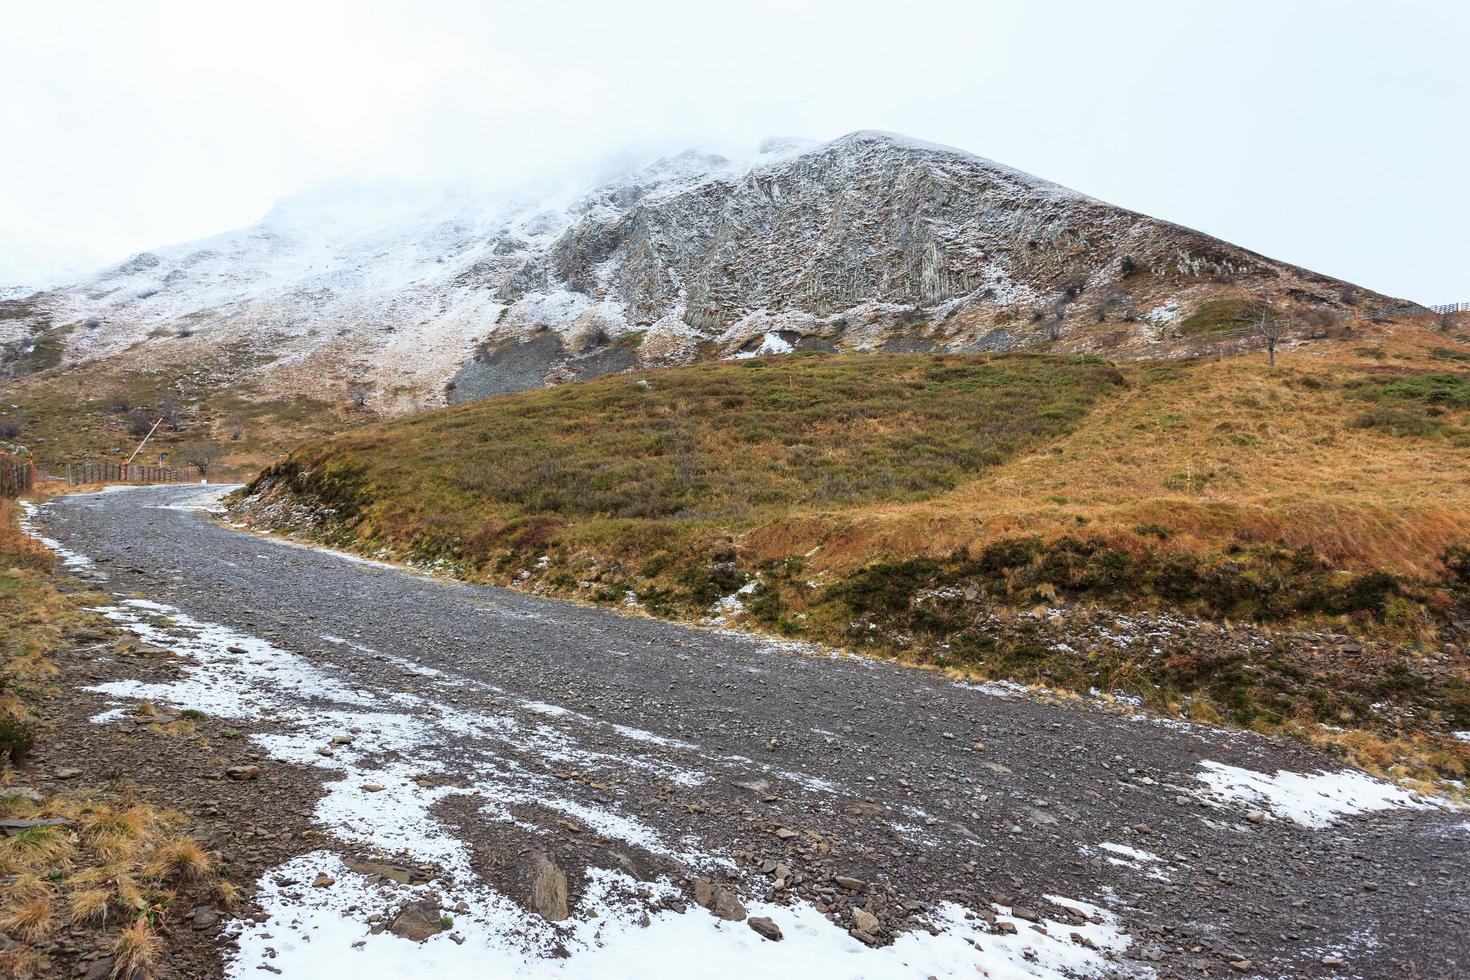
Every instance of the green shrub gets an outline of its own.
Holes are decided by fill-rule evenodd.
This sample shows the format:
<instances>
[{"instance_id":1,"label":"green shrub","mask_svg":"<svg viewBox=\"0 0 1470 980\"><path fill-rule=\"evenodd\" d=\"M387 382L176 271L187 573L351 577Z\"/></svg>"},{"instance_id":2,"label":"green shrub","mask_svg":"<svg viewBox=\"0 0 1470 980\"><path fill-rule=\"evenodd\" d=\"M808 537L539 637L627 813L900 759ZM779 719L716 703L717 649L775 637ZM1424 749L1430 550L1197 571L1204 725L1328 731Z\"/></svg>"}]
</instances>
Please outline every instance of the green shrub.
<instances>
[{"instance_id":1,"label":"green shrub","mask_svg":"<svg viewBox=\"0 0 1470 980\"><path fill-rule=\"evenodd\" d=\"M1470 408L1470 377L1454 374L1417 373L1403 376L1368 387L1362 392L1363 396L1376 400L1390 399L1416 402L1422 404L1458 408Z\"/></svg>"},{"instance_id":2,"label":"green shrub","mask_svg":"<svg viewBox=\"0 0 1470 980\"><path fill-rule=\"evenodd\" d=\"M1250 300L1234 299L1215 299L1203 302L1187 317L1178 323L1178 331L1181 336L1192 336L1247 328L1252 325L1257 308Z\"/></svg>"},{"instance_id":3,"label":"green shrub","mask_svg":"<svg viewBox=\"0 0 1470 980\"><path fill-rule=\"evenodd\" d=\"M1375 429L1403 437L1426 437L1436 434L1442 428L1441 424L1421 412L1386 406L1376 406L1371 409L1358 415L1352 422L1355 427L1367 429Z\"/></svg>"},{"instance_id":4,"label":"green shrub","mask_svg":"<svg viewBox=\"0 0 1470 980\"><path fill-rule=\"evenodd\" d=\"M34 726L26 720L12 716L0 717L0 758L7 758L13 763L19 762L29 755L34 745Z\"/></svg>"},{"instance_id":5,"label":"green shrub","mask_svg":"<svg viewBox=\"0 0 1470 980\"><path fill-rule=\"evenodd\" d=\"M1470 362L1470 351L1437 347L1430 350L1430 356L1436 359L1445 360Z\"/></svg>"}]
</instances>

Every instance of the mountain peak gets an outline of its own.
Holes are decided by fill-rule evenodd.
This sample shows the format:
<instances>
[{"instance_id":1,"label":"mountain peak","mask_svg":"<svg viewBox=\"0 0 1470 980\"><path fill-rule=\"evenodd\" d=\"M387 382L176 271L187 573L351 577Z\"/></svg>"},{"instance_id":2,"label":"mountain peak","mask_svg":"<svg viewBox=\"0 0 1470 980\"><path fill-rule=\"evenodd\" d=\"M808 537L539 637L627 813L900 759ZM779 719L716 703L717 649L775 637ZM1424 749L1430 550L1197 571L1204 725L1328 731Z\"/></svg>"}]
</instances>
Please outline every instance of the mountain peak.
<instances>
[{"instance_id":1,"label":"mountain peak","mask_svg":"<svg viewBox=\"0 0 1470 980\"><path fill-rule=\"evenodd\" d=\"M442 397L448 380L455 400L628 368L780 350L991 350L1021 347L1142 356L1185 340L1175 326L1205 302L1274 295L1299 306L1331 311L1354 293L1345 284L1271 260L1206 235L1106 204L957 148L880 130L859 130L822 144L790 137L763 141L759 154L735 159L695 148L606 170L597 187L580 193L472 195L397 184L333 182L280 202L260 224L200 242L155 250L74 285L33 296L31 318L0 319L0 344L55 327L67 359L185 357L193 344L270 353L283 377L368 378L415 406ZM98 325L83 332L61 329L79 321Z\"/></svg>"}]
</instances>

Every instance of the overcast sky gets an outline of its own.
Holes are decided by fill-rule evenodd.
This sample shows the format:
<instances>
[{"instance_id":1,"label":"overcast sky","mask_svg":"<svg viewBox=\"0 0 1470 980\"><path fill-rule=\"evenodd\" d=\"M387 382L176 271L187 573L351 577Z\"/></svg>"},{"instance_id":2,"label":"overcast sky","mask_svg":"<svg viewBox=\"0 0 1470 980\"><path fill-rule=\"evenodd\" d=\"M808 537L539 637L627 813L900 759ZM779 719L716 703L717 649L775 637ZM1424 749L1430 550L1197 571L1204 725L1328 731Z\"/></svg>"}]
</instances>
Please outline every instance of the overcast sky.
<instances>
[{"instance_id":1,"label":"overcast sky","mask_svg":"<svg viewBox=\"0 0 1470 980\"><path fill-rule=\"evenodd\" d=\"M948 2L613 0L489 0L189 2L13 2L0 8L0 260L43 272L71 263L94 263L252 223L279 197L333 177L500 182L595 161L625 147L752 144L771 134L831 138L857 128L879 128L959 146L1115 203L1198 228L1252 249L1393 294L1431 303L1470 300L1470 8L1466 0L1237 0Z\"/></svg>"}]
</instances>

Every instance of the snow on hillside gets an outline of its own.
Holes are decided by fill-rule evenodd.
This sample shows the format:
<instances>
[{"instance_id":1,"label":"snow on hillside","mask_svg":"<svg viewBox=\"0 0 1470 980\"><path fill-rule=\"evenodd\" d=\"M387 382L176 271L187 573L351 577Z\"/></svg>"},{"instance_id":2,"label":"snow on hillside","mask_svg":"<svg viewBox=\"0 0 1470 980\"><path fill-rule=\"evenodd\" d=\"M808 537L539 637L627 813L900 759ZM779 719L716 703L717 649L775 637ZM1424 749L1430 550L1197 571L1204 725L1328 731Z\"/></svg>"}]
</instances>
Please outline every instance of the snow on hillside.
<instances>
[{"instance_id":1,"label":"snow on hillside","mask_svg":"<svg viewBox=\"0 0 1470 980\"><path fill-rule=\"evenodd\" d=\"M1027 343L1026 335L1062 334L1062 323L1122 322L1111 344L1149 344L1141 311L1212 294L1222 282L1254 278L1331 304L1332 282L1182 228L1129 212L967 152L888 133L860 131L827 143L777 138L739 160L694 149L614 172L580 186L490 193L342 182L280 201L258 224L195 242L147 251L78 281L25 298L19 314L0 319L0 345L46 329L62 330L65 363L115 356L136 365L252 359L256 378L284 392L361 383L394 394L392 408L440 403L449 387L461 398L648 364L785 349L991 350ZM548 336L534 351L505 352L525 340Z\"/></svg>"}]
</instances>

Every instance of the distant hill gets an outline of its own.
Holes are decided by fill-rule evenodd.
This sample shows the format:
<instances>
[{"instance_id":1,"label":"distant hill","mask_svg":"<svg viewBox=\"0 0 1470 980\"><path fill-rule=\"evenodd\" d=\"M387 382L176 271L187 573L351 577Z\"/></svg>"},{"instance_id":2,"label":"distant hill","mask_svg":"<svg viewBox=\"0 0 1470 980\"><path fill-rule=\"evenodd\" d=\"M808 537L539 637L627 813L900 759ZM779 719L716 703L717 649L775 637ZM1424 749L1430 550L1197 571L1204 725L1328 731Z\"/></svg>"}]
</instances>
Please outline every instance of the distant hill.
<instances>
[{"instance_id":1,"label":"distant hill","mask_svg":"<svg viewBox=\"0 0 1470 980\"><path fill-rule=\"evenodd\" d=\"M558 194L431 195L396 187L330 186L282 203L256 226L146 253L70 284L6 301L0 317L0 372L13 377L51 367L105 362L113 372L204 370L218 387L248 380L251 398L313 397L340 401L359 388L377 410L395 413L627 369L790 350L893 351L1086 350L1124 358L1208 347L1244 324L1240 303L1261 295L1324 315L1401 303L1160 220L1136 214L960 150L867 130L823 144L775 139L745 162L694 151L664 158L590 188Z\"/></svg>"}]
</instances>

